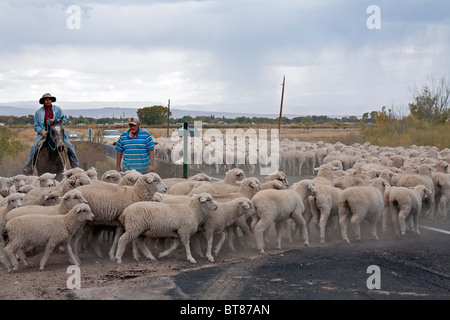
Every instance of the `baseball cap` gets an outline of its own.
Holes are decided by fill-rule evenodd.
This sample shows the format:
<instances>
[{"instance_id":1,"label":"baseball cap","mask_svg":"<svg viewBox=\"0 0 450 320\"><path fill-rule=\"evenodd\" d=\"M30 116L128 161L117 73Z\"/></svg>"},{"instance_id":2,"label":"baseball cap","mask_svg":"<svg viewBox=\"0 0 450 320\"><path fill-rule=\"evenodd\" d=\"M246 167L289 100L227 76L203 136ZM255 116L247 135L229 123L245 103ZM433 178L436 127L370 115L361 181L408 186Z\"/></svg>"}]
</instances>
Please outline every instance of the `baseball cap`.
<instances>
[{"instance_id":1,"label":"baseball cap","mask_svg":"<svg viewBox=\"0 0 450 320\"><path fill-rule=\"evenodd\" d=\"M128 124L136 125L140 123L140 121L138 117L136 116L132 116L128 118Z\"/></svg>"}]
</instances>

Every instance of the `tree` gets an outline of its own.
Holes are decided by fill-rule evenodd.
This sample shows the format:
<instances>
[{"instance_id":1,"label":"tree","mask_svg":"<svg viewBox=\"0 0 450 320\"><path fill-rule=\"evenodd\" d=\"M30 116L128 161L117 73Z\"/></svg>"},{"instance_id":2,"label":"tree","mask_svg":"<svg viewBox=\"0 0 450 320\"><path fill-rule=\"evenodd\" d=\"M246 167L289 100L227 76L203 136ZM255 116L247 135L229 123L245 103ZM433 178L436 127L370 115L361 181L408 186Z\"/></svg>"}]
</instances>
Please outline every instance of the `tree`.
<instances>
[{"instance_id":1,"label":"tree","mask_svg":"<svg viewBox=\"0 0 450 320\"><path fill-rule=\"evenodd\" d=\"M169 112L168 107L166 107L158 105L153 105L155 106L140 108L137 110L137 114L141 122L142 123L148 125L161 125L167 122L168 111L169 113L169 118L172 114L173 113Z\"/></svg>"},{"instance_id":2,"label":"tree","mask_svg":"<svg viewBox=\"0 0 450 320\"><path fill-rule=\"evenodd\" d=\"M413 95L413 102L409 104L410 111L411 115L423 121L437 124L444 123L449 119L450 115L448 110L448 106L450 102L450 87L444 76L438 83L432 77L429 84L424 86L421 91L416 88L412 91Z\"/></svg>"}]
</instances>

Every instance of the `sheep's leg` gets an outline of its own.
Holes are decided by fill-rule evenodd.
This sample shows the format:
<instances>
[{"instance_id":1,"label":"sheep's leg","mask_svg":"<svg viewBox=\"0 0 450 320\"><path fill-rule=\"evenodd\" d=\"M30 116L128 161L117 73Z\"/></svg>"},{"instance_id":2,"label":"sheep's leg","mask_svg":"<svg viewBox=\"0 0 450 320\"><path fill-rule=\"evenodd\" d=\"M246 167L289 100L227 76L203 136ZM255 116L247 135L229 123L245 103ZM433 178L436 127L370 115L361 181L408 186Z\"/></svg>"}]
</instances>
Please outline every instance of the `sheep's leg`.
<instances>
[{"instance_id":1,"label":"sheep's leg","mask_svg":"<svg viewBox=\"0 0 450 320\"><path fill-rule=\"evenodd\" d=\"M409 208L403 208L399 211L398 216L398 222L400 230L400 234L403 236L405 235L406 229L406 225L405 221L409 213Z\"/></svg>"},{"instance_id":2,"label":"sheep's leg","mask_svg":"<svg viewBox=\"0 0 450 320\"><path fill-rule=\"evenodd\" d=\"M214 259L211 253L212 249L214 234L212 230L208 230L206 231L205 232L205 236L207 240L207 243L206 256L209 261L214 262Z\"/></svg>"},{"instance_id":3,"label":"sheep's leg","mask_svg":"<svg viewBox=\"0 0 450 320\"><path fill-rule=\"evenodd\" d=\"M123 233L123 227L120 226L116 228L113 242L110 249L109 254L110 260L113 261L115 256L115 252L117 248L117 244L120 237Z\"/></svg>"},{"instance_id":4,"label":"sheep's leg","mask_svg":"<svg viewBox=\"0 0 450 320\"><path fill-rule=\"evenodd\" d=\"M418 227L419 213L417 212L412 215L413 224L413 228L414 232L418 235L420 235L420 232Z\"/></svg>"},{"instance_id":5,"label":"sheep's leg","mask_svg":"<svg viewBox=\"0 0 450 320\"><path fill-rule=\"evenodd\" d=\"M156 261L156 259L152 254L151 252L145 244L145 237L141 235L135 241L137 249L139 249L146 258L153 261ZM136 256L135 259L136 261Z\"/></svg>"},{"instance_id":6,"label":"sheep's leg","mask_svg":"<svg viewBox=\"0 0 450 320\"><path fill-rule=\"evenodd\" d=\"M307 229L306 223L300 211L299 210L295 210L291 215L291 216L300 230L301 232L302 239L304 247L305 246L309 246L308 230Z\"/></svg>"},{"instance_id":7,"label":"sheep's leg","mask_svg":"<svg viewBox=\"0 0 450 320\"><path fill-rule=\"evenodd\" d=\"M40 262L40 266L39 270L44 270L45 265L49 257L54 250L55 248L58 244L58 242L50 238L46 246L43 257L42 257ZM73 255L73 252L72 253Z\"/></svg>"},{"instance_id":8,"label":"sheep's leg","mask_svg":"<svg viewBox=\"0 0 450 320\"><path fill-rule=\"evenodd\" d=\"M450 199L446 196L441 195L441 197L439 203L439 216L441 216L445 222L447 219L447 203L449 200Z\"/></svg>"},{"instance_id":9,"label":"sheep's leg","mask_svg":"<svg viewBox=\"0 0 450 320\"><path fill-rule=\"evenodd\" d=\"M281 250L281 240L284 229L285 229L284 226L285 221L275 221L275 226L277 237L276 241L277 247L277 249Z\"/></svg>"},{"instance_id":10,"label":"sheep's leg","mask_svg":"<svg viewBox=\"0 0 450 320\"><path fill-rule=\"evenodd\" d=\"M383 210L382 217L382 231L383 233L387 233L387 224L388 218L390 214L389 209L389 205L385 205Z\"/></svg>"},{"instance_id":11,"label":"sheep's leg","mask_svg":"<svg viewBox=\"0 0 450 320\"><path fill-rule=\"evenodd\" d=\"M264 233L268 228L270 225L272 221L267 221L260 219L255 226L254 230L254 234L256 243L256 248L261 252L259 253L264 253Z\"/></svg>"},{"instance_id":12,"label":"sheep's leg","mask_svg":"<svg viewBox=\"0 0 450 320\"><path fill-rule=\"evenodd\" d=\"M346 243L350 243L348 236L347 230L349 221L349 218L345 215L340 215L339 218L339 222L341 233L342 238Z\"/></svg>"},{"instance_id":13,"label":"sheep's leg","mask_svg":"<svg viewBox=\"0 0 450 320\"><path fill-rule=\"evenodd\" d=\"M118 241L118 245L115 258L117 261L117 263L122 263L122 256L126 247L126 245L131 241L135 241L133 240L137 237L135 235L128 231L124 232Z\"/></svg>"},{"instance_id":14,"label":"sheep's leg","mask_svg":"<svg viewBox=\"0 0 450 320\"><path fill-rule=\"evenodd\" d=\"M390 213L394 231L394 234L398 237L400 237L400 227L398 217L398 211L399 213L397 206L396 206L392 203L390 203Z\"/></svg>"},{"instance_id":15,"label":"sheep's leg","mask_svg":"<svg viewBox=\"0 0 450 320\"><path fill-rule=\"evenodd\" d=\"M361 239L361 233L360 224L363 219L360 215L356 214L354 214L351 219L350 222L355 235L355 239L358 241L362 240Z\"/></svg>"},{"instance_id":16,"label":"sheep's leg","mask_svg":"<svg viewBox=\"0 0 450 320\"><path fill-rule=\"evenodd\" d=\"M201 235L196 233L196 234L193 235L191 239L193 247L193 249L196 254L202 258L204 258L204 256L201 250L200 236Z\"/></svg>"},{"instance_id":17,"label":"sheep's leg","mask_svg":"<svg viewBox=\"0 0 450 320\"><path fill-rule=\"evenodd\" d=\"M25 266L28 266L27 258L24 250L20 249L18 249L17 252L17 256L19 257L19 261L22 261Z\"/></svg>"},{"instance_id":18,"label":"sheep's leg","mask_svg":"<svg viewBox=\"0 0 450 320\"><path fill-rule=\"evenodd\" d=\"M190 248L190 234L181 230L178 231L178 232L180 236L180 239L183 244L185 248L187 259L188 261L192 263L196 263L196 261L192 256Z\"/></svg>"},{"instance_id":19,"label":"sheep's leg","mask_svg":"<svg viewBox=\"0 0 450 320\"><path fill-rule=\"evenodd\" d=\"M94 228L91 233L91 244L94 251L98 258L103 258L103 256L100 249L99 242L99 238L101 233L102 232L95 229L97 228Z\"/></svg>"},{"instance_id":20,"label":"sheep's leg","mask_svg":"<svg viewBox=\"0 0 450 320\"><path fill-rule=\"evenodd\" d=\"M4 250L5 244L3 236L0 233L0 263L3 263L4 259Z\"/></svg>"},{"instance_id":21,"label":"sheep's leg","mask_svg":"<svg viewBox=\"0 0 450 320\"><path fill-rule=\"evenodd\" d=\"M330 210L329 210L322 212L322 209L321 211L319 223L320 235L320 241L322 244L325 243L325 239L326 229L327 222L330 214Z\"/></svg>"},{"instance_id":22,"label":"sheep's leg","mask_svg":"<svg viewBox=\"0 0 450 320\"><path fill-rule=\"evenodd\" d=\"M234 231L235 227L234 226L230 226L232 227L227 228L228 240L228 245L229 249L233 252L236 252L236 250L234 246L235 233Z\"/></svg>"},{"instance_id":23,"label":"sheep's leg","mask_svg":"<svg viewBox=\"0 0 450 320\"><path fill-rule=\"evenodd\" d=\"M9 272L11 272L13 270L17 270L18 268L18 262L15 255L16 248L14 248L12 243L11 242L8 246L7 244L4 250L4 264L8 271Z\"/></svg>"},{"instance_id":24,"label":"sheep's leg","mask_svg":"<svg viewBox=\"0 0 450 320\"><path fill-rule=\"evenodd\" d=\"M78 262L76 257L75 256L71 246L71 239L67 242L66 247L66 251L68 255L69 259L70 262L75 265L79 266L79 262Z\"/></svg>"},{"instance_id":25,"label":"sheep's leg","mask_svg":"<svg viewBox=\"0 0 450 320\"><path fill-rule=\"evenodd\" d=\"M221 234L221 236L218 242L215 247L214 251L214 255L217 256L220 251L221 248L224 242L226 237L226 233L223 231Z\"/></svg>"},{"instance_id":26,"label":"sheep's leg","mask_svg":"<svg viewBox=\"0 0 450 320\"><path fill-rule=\"evenodd\" d=\"M159 254L159 258L166 256L176 249L180 243L180 239L176 238L173 238L173 240L171 246L167 249Z\"/></svg>"}]
</instances>

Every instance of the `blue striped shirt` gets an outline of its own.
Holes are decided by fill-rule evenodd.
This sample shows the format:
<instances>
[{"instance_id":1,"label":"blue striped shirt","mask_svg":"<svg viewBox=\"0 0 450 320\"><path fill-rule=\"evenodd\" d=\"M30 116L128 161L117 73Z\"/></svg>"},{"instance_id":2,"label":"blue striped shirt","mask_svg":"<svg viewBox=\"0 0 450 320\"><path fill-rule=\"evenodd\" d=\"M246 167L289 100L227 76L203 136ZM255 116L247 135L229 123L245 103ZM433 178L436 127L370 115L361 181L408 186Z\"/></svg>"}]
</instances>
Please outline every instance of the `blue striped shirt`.
<instances>
[{"instance_id":1,"label":"blue striped shirt","mask_svg":"<svg viewBox=\"0 0 450 320\"><path fill-rule=\"evenodd\" d=\"M134 137L129 137L129 130L122 133L115 147L115 151L123 153L122 164L124 171L134 169L141 173L148 173L148 168L150 164L150 155L149 151L154 150L154 142L152 137L148 131L139 128L138 134Z\"/></svg>"}]
</instances>

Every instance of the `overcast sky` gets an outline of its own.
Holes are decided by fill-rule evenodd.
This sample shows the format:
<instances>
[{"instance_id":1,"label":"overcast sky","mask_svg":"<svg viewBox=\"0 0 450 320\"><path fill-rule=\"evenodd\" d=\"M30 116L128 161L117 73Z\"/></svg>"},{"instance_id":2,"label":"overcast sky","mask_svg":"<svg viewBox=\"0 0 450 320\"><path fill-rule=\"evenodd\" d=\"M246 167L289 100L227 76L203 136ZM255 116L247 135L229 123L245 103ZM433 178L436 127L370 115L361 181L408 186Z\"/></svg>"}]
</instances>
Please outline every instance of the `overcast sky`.
<instances>
[{"instance_id":1,"label":"overcast sky","mask_svg":"<svg viewBox=\"0 0 450 320\"><path fill-rule=\"evenodd\" d=\"M217 0L191 1L175 0L93 1L48 0L0 1L0 103L16 101L36 101L47 91L56 96L61 107L67 102L118 101L125 108L128 101L166 104L171 99L171 107L200 110L269 113L279 113L283 75L286 79L283 113L307 115L361 115L385 106L407 109L413 86L421 87L430 77L450 79L450 0L407 1L363 0ZM380 9L379 20L376 11L366 12L372 4ZM371 30L368 25L381 27Z\"/></svg>"}]
</instances>

